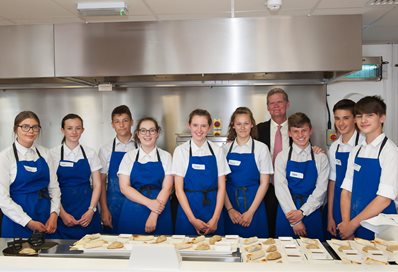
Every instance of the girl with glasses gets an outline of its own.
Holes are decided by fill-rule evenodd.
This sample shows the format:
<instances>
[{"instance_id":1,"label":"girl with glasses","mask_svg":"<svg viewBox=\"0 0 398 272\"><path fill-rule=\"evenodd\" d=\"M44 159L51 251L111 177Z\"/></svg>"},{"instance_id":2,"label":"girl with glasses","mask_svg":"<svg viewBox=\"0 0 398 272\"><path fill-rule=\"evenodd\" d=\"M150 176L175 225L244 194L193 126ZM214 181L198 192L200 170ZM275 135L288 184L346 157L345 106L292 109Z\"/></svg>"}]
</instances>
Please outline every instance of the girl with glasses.
<instances>
[{"instance_id":1,"label":"girl with glasses","mask_svg":"<svg viewBox=\"0 0 398 272\"><path fill-rule=\"evenodd\" d=\"M60 191L55 173L55 168L51 159L50 152L45 148L36 144L35 142L39 135L40 129L40 121L37 115L30 111L23 111L18 114L14 121L14 132L16 136L14 143L0 153L0 207L4 215L2 223L2 237L30 237L34 231L48 234L52 234L56 231L57 225L57 220L60 208Z\"/></svg>"},{"instance_id":2,"label":"girl with glasses","mask_svg":"<svg viewBox=\"0 0 398 272\"><path fill-rule=\"evenodd\" d=\"M79 239L88 234L100 232L101 228L100 216L97 210L97 205L101 191L101 182L100 175L101 163L95 151L87 146L82 146L79 141L84 130L82 118L78 115L74 114L68 114L62 119L61 126L61 131L64 136L62 144L52 149L51 153L57 165L57 175L61 193L61 204L60 215L58 221L57 238L66 239Z\"/></svg>"},{"instance_id":3,"label":"girl with glasses","mask_svg":"<svg viewBox=\"0 0 398 272\"><path fill-rule=\"evenodd\" d=\"M123 203L120 217L118 225L121 233L169 235L173 234L173 229L170 204L169 200L173 185L172 166L172 159L170 153L157 147L156 143L159 136L160 128L156 120L150 117L140 119L134 134L134 139L139 145L138 149L127 152L122 159L118 172L120 189L122 193L126 198Z\"/></svg>"}]
</instances>

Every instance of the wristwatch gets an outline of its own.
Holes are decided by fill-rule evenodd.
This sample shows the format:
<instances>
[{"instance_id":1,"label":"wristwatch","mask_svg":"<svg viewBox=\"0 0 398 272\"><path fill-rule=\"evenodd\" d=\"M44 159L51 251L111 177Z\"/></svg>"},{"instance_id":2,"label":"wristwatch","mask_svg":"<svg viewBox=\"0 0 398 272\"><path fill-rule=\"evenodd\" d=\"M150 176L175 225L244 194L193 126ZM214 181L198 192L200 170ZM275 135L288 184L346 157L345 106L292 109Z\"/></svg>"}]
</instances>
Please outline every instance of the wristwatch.
<instances>
[{"instance_id":1,"label":"wristwatch","mask_svg":"<svg viewBox=\"0 0 398 272\"><path fill-rule=\"evenodd\" d=\"M91 205L88 209L93 211L94 213L98 210L97 209L96 207L91 207Z\"/></svg>"}]
</instances>

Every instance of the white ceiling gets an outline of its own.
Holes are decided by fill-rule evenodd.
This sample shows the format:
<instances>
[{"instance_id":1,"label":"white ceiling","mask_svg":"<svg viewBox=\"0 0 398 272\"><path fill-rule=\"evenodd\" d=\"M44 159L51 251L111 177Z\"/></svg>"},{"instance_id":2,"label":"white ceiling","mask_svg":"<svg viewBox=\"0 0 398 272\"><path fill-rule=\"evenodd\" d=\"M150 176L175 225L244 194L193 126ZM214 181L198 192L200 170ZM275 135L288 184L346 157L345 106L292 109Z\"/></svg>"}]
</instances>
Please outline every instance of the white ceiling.
<instances>
[{"instance_id":1,"label":"white ceiling","mask_svg":"<svg viewBox=\"0 0 398 272\"><path fill-rule=\"evenodd\" d=\"M363 43L398 43L398 5L369 6L369 0L283 0L282 8L276 13L271 13L265 6L266 0L126 0L129 12L128 16L116 16L81 18L76 9L77 2L108 2L113 0L0 0L0 25L58 24L64 23L89 22L141 21L187 20L192 19L224 18L237 17L253 17L289 15L289 16L359 14L363 14Z\"/></svg>"}]
</instances>

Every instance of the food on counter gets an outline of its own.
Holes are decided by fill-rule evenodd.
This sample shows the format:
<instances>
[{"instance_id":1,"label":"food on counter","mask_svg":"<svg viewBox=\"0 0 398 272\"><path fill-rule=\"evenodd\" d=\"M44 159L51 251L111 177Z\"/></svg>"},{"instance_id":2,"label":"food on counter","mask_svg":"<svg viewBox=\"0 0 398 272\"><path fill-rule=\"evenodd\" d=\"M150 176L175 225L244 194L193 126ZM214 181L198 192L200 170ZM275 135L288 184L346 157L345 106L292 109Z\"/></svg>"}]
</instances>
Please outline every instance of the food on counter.
<instances>
[{"instance_id":1,"label":"food on counter","mask_svg":"<svg viewBox=\"0 0 398 272\"><path fill-rule=\"evenodd\" d=\"M342 245L338 247L338 251L343 252L345 250L352 250L352 248L350 246L346 245Z\"/></svg>"},{"instance_id":2,"label":"food on counter","mask_svg":"<svg viewBox=\"0 0 398 272\"><path fill-rule=\"evenodd\" d=\"M306 247L308 249L319 249L320 248L319 245L315 244L307 244Z\"/></svg>"},{"instance_id":3,"label":"food on counter","mask_svg":"<svg viewBox=\"0 0 398 272\"><path fill-rule=\"evenodd\" d=\"M107 246L107 249L119 249L124 247L124 244L121 242L117 241L113 241L112 243Z\"/></svg>"},{"instance_id":4,"label":"food on counter","mask_svg":"<svg viewBox=\"0 0 398 272\"><path fill-rule=\"evenodd\" d=\"M281 256L280 252L276 251L272 252L271 251L268 255L267 253L266 259L269 260L276 260L281 258Z\"/></svg>"},{"instance_id":5,"label":"food on counter","mask_svg":"<svg viewBox=\"0 0 398 272\"><path fill-rule=\"evenodd\" d=\"M191 243L196 244L200 242L206 241L205 240L205 236L201 235L203 236L200 236L196 237L191 240Z\"/></svg>"},{"instance_id":6,"label":"food on counter","mask_svg":"<svg viewBox=\"0 0 398 272\"><path fill-rule=\"evenodd\" d=\"M149 241L154 239L154 236L150 235L133 235L132 238L134 241Z\"/></svg>"},{"instance_id":7,"label":"food on counter","mask_svg":"<svg viewBox=\"0 0 398 272\"><path fill-rule=\"evenodd\" d=\"M270 245L266 250L266 252L273 252L277 251L277 249L276 245Z\"/></svg>"},{"instance_id":8,"label":"food on counter","mask_svg":"<svg viewBox=\"0 0 398 272\"><path fill-rule=\"evenodd\" d=\"M375 264L384 265L388 265L388 262L387 261L383 261L378 259L373 258L370 256L369 256L362 262L365 264Z\"/></svg>"},{"instance_id":9,"label":"food on counter","mask_svg":"<svg viewBox=\"0 0 398 272\"><path fill-rule=\"evenodd\" d=\"M161 235L157 237L155 241L155 243L161 243L165 241L167 241L167 237L165 235Z\"/></svg>"},{"instance_id":10,"label":"food on counter","mask_svg":"<svg viewBox=\"0 0 398 272\"><path fill-rule=\"evenodd\" d=\"M33 255L37 254L37 251L32 248L28 247L26 247L24 248L18 252L19 254L24 255Z\"/></svg>"},{"instance_id":11,"label":"food on counter","mask_svg":"<svg viewBox=\"0 0 398 272\"><path fill-rule=\"evenodd\" d=\"M244 251L250 252L254 252L262 249L262 245L260 244L256 244L254 245L248 246L244 248L246 250Z\"/></svg>"},{"instance_id":12,"label":"food on counter","mask_svg":"<svg viewBox=\"0 0 398 272\"><path fill-rule=\"evenodd\" d=\"M349 241L345 240L343 240L333 239L335 238L331 239L331 242L336 245L343 246L350 246Z\"/></svg>"},{"instance_id":13,"label":"food on counter","mask_svg":"<svg viewBox=\"0 0 398 272\"><path fill-rule=\"evenodd\" d=\"M264 245L271 245L275 244L275 239L273 238L269 238L264 241L263 242Z\"/></svg>"},{"instance_id":14,"label":"food on counter","mask_svg":"<svg viewBox=\"0 0 398 272\"><path fill-rule=\"evenodd\" d=\"M177 243L179 244L175 244L175 248L178 250L186 249L191 247L193 245L189 243Z\"/></svg>"},{"instance_id":15,"label":"food on counter","mask_svg":"<svg viewBox=\"0 0 398 272\"><path fill-rule=\"evenodd\" d=\"M208 250L210 249L210 245L206 242L201 242L203 243L198 244L195 249L196 250Z\"/></svg>"},{"instance_id":16,"label":"food on counter","mask_svg":"<svg viewBox=\"0 0 398 272\"><path fill-rule=\"evenodd\" d=\"M363 251L367 253L369 252L367 251L372 251L373 250L377 251L379 249L373 246L366 246L362 248Z\"/></svg>"},{"instance_id":17,"label":"food on counter","mask_svg":"<svg viewBox=\"0 0 398 272\"><path fill-rule=\"evenodd\" d=\"M243 244L248 245L254 243L258 241L258 238L256 237L249 237L251 238L247 238L243 240Z\"/></svg>"},{"instance_id":18,"label":"food on counter","mask_svg":"<svg viewBox=\"0 0 398 272\"><path fill-rule=\"evenodd\" d=\"M356 237L354 239L356 243L357 243L364 246L373 246L373 243L371 241Z\"/></svg>"},{"instance_id":19,"label":"food on counter","mask_svg":"<svg viewBox=\"0 0 398 272\"><path fill-rule=\"evenodd\" d=\"M101 234L100 233L96 233L94 234L89 234L84 236L83 239L86 239L84 238L91 240L93 240L101 238Z\"/></svg>"},{"instance_id":20,"label":"food on counter","mask_svg":"<svg viewBox=\"0 0 398 272\"><path fill-rule=\"evenodd\" d=\"M222 240L222 236L218 235L216 235L212 236L209 240L209 244L212 245L213 245L217 242Z\"/></svg>"},{"instance_id":21,"label":"food on counter","mask_svg":"<svg viewBox=\"0 0 398 272\"><path fill-rule=\"evenodd\" d=\"M84 245L82 246L86 249L96 248L101 247L109 242L106 241L101 239L94 239L96 240L92 240Z\"/></svg>"},{"instance_id":22,"label":"food on counter","mask_svg":"<svg viewBox=\"0 0 398 272\"><path fill-rule=\"evenodd\" d=\"M246 260L249 261L256 260L261 258L265 256L265 252L262 250L258 250L260 251L251 252L253 253L248 253L246 256Z\"/></svg>"},{"instance_id":23,"label":"food on counter","mask_svg":"<svg viewBox=\"0 0 398 272\"><path fill-rule=\"evenodd\" d=\"M391 252L398 251L398 244L391 244L387 246L386 249L386 250Z\"/></svg>"},{"instance_id":24,"label":"food on counter","mask_svg":"<svg viewBox=\"0 0 398 272\"><path fill-rule=\"evenodd\" d=\"M312 239L304 237L300 237L300 239L303 243L308 244L316 244L314 245L318 244L318 240L314 239Z\"/></svg>"}]
</instances>

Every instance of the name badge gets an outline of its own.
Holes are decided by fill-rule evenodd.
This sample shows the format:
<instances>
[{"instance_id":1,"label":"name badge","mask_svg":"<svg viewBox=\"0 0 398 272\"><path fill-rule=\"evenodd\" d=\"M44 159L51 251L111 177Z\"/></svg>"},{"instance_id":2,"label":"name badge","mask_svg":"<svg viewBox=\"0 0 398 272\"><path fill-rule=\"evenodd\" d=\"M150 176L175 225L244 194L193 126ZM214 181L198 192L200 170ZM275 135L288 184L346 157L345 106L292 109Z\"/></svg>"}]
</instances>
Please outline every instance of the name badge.
<instances>
[{"instance_id":1,"label":"name badge","mask_svg":"<svg viewBox=\"0 0 398 272\"><path fill-rule=\"evenodd\" d=\"M304 178L304 174L303 173L291 171L290 173L290 177L292 177L302 179Z\"/></svg>"},{"instance_id":2,"label":"name badge","mask_svg":"<svg viewBox=\"0 0 398 272\"><path fill-rule=\"evenodd\" d=\"M361 167L362 166L355 163L354 164L354 170L358 172L360 171Z\"/></svg>"},{"instance_id":3,"label":"name badge","mask_svg":"<svg viewBox=\"0 0 398 272\"><path fill-rule=\"evenodd\" d=\"M336 165L341 166L342 164L341 160L337 159L335 159L335 161Z\"/></svg>"},{"instance_id":4,"label":"name badge","mask_svg":"<svg viewBox=\"0 0 398 272\"><path fill-rule=\"evenodd\" d=\"M241 163L241 161L235 160L230 160L229 159L228 164L234 166L239 166Z\"/></svg>"},{"instance_id":5,"label":"name badge","mask_svg":"<svg viewBox=\"0 0 398 272\"><path fill-rule=\"evenodd\" d=\"M37 168L36 167L24 166L25 170L29 172L33 172L33 173L37 172Z\"/></svg>"},{"instance_id":6,"label":"name badge","mask_svg":"<svg viewBox=\"0 0 398 272\"><path fill-rule=\"evenodd\" d=\"M205 170L205 165L201 164L192 164L192 168L196 170Z\"/></svg>"},{"instance_id":7,"label":"name badge","mask_svg":"<svg viewBox=\"0 0 398 272\"><path fill-rule=\"evenodd\" d=\"M69 162L61 161L59 165L62 167L73 167L74 165L74 163L73 162Z\"/></svg>"}]
</instances>

